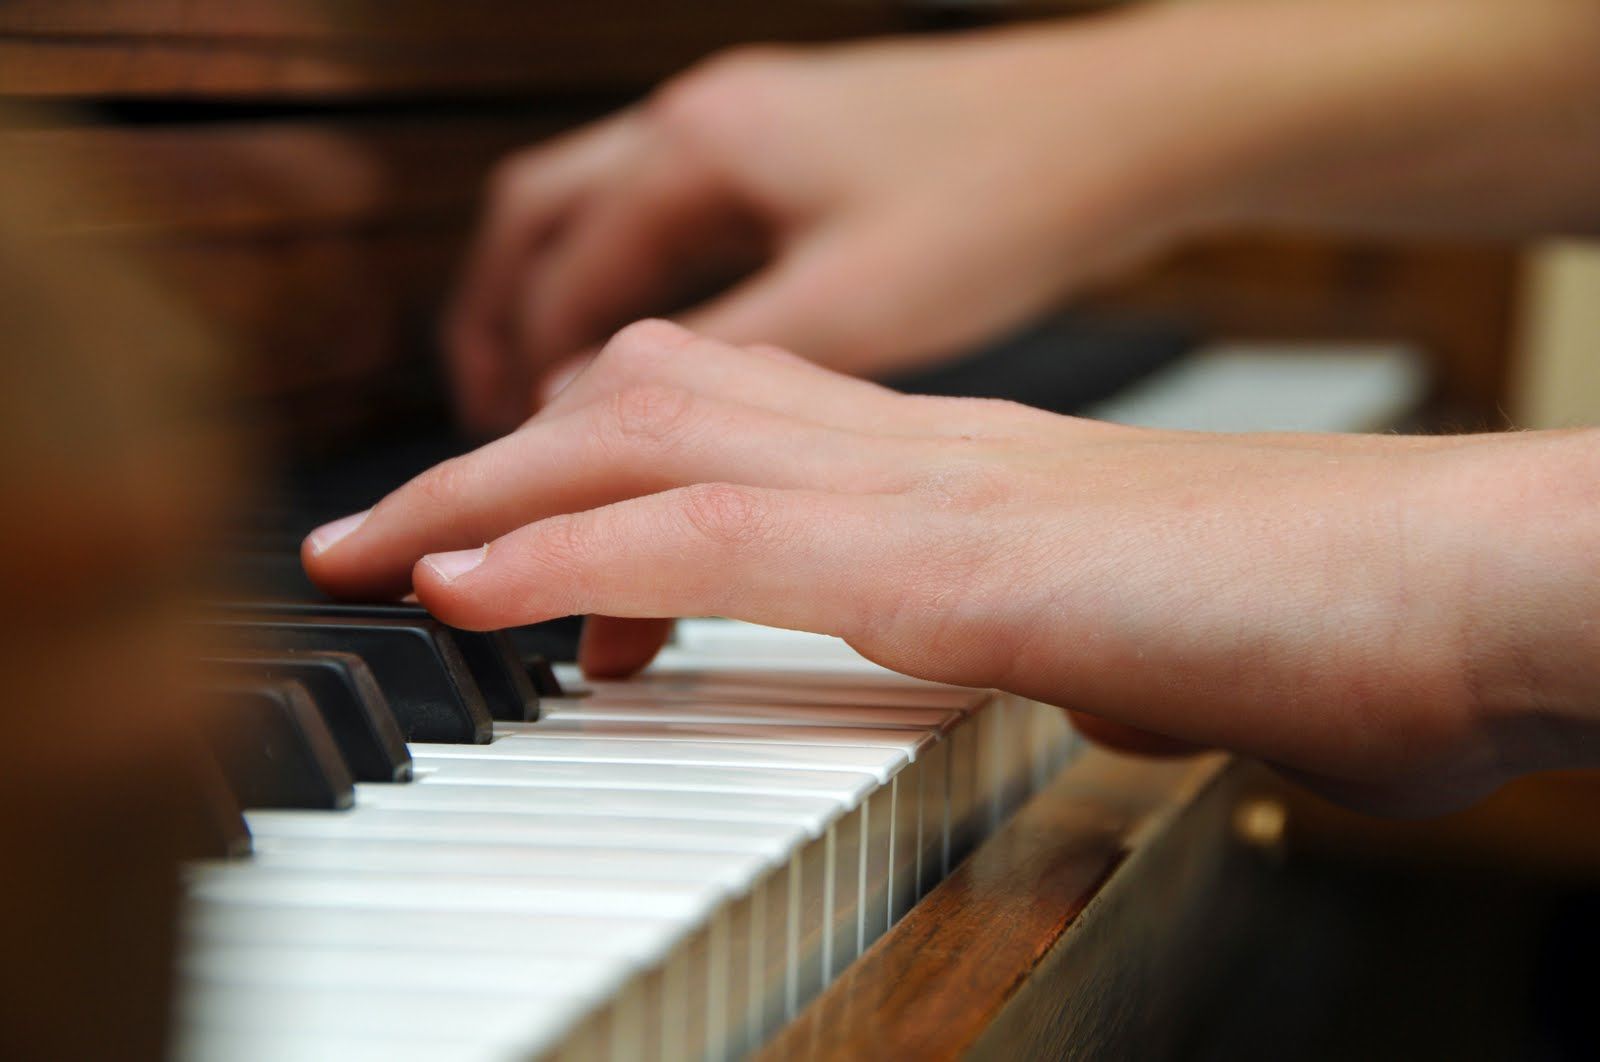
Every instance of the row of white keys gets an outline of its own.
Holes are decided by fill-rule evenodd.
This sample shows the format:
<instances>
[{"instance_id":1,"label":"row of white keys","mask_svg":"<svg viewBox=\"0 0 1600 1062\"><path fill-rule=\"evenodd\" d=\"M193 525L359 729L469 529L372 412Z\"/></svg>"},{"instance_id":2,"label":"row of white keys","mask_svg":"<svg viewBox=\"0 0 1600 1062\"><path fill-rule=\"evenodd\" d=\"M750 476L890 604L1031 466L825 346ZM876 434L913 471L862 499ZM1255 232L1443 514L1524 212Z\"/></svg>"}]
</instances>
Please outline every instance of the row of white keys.
<instances>
[{"instance_id":1,"label":"row of white keys","mask_svg":"<svg viewBox=\"0 0 1600 1062\"><path fill-rule=\"evenodd\" d=\"M260 856L242 868L209 868L198 874L190 934L213 955L190 968L210 1006L191 1026L189 1042L215 1046L254 1027L237 1012L248 990L270 989L281 1001L316 988L326 1002L307 1014L294 1007L273 1027L279 1043L326 1035L330 1045L369 1035L401 993L373 995L365 986L396 980L383 956L402 969L432 955L438 983L529 989L516 1011L527 1024L457 1021L477 1005L452 1007L449 1019L397 1021L398 1040L492 1049L560 1028L581 1006L683 943L687 927L705 954L694 969L675 950L651 989L634 986L613 1002L643 1027L612 1040L649 1049L655 1024L680 1036L661 1050L733 1051L758 1039L774 1019L761 977L775 952L788 946L785 1003L795 1007L889 921L888 906L864 912L862 883L894 858L870 859L922 825L907 809L935 817L918 795L895 802L907 768L935 734L974 701L972 693L931 687L902 702L893 683L840 678L819 683L818 709L786 736L778 705L735 703L774 690L766 675L730 681L719 706L704 682L686 670L663 682L679 694L641 708L636 684L623 696L551 704L551 734L514 726L487 748L415 746L419 781L411 786L363 786L349 815L283 812L252 815ZM532 962L541 957L573 972L540 996L549 969ZM849 714L851 704L904 710L903 719ZM522 981L501 966L507 951L530 962ZM671 737L639 732L648 720L684 729ZM448 969L457 959L464 969L458 982ZM715 1027L731 1015L732 1035ZM304 948L327 933L322 950Z\"/></svg>"},{"instance_id":2,"label":"row of white keys","mask_svg":"<svg viewBox=\"0 0 1600 1062\"><path fill-rule=\"evenodd\" d=\"M670 734L673 727L691 725L709 732L719 726L740 725L739 734L746 739L759 738L761 732L741 727L763 725L786 728L786 738L797 727L909 730L918 734L908 745L918 755L927 754L937 741L947 741L966 713L948 708L857 706L846 703L777 705L691 698L692 688L674 685L677 699L659 699L652 703L635 703L638 688L655 689L660 683L649 681L623 687L629 695L619 701L603 683L593 697L547 701L543 731L551 735L576 724L619 723L651 724ZM942 860L928 865L928 883L938 875L949 840L940 824L925 846L920 836L922 822L946 823L946 777L949 759L947 748L937 748L938 766L893 784L894 791L874 799L882 806L871 816L863 844L869 844L873 829L882 828L887 814L894 823L893 862L889 875L893 895L884 911L870 904L859 926L858 950L901 917L918 898L923 858ZM831 737L847 741L868 736L834 730ZM730 694L713 689L709 696L744 696L753 691L743 688ZM881 871L870 870L874 881L881 880ZM962 746L965 750L970 738L962 736ZM976 700L963 692L962 701ZM924 803L934 807L927 815Z\"/></svg>"},{"instance_id":3,"label":"row of white keys","mask_svg":"<svg viewBox=\"0 0 1600 1062\"><path fill-rule=\"evenodd\" d=\"M735 804L715 793L694 806L684 793L591 790L605 808L587 807L580 823L533 806L526 815L497 814L480 803L488 797L503 811L505 790L479 785L453 786L436 781L405 787L363 787L359 807L345 816L267 811L251 815L260 854L251 865L197 870L192 892L200 903L305 904L359 910L369 905L402 910L417 906L466 912L488 909L508 914L563 912L580 915L648 909L686 925L702 921L707 910L673 910L674 895L669 882L653 881L643 872L651 850L681 851L704 863L704 848L737 850L772 834L759 822L744 821L767 795L754 792ZM549 844L553 840L627 845L621 849L530 850L523 856L551 856L562 878L535 889L527 879L508 891L500 880L517 869L507 860L490 880L423 874L417 864L442 861L455 869L464 836L487 842ZM764 817L792 833L816 834L823 825L817 796L767 798ZM228 962L243 978L292 980L300 969L267 952L253 966L232 953ZM686 878L748 882L760 862L697 867ZM373 1024L365 1008L325 1006L311 1015L317 1021L359 1022L363 1033ZM604 860L620 882L621 893L594 882L565 880L578 873L604 871L595 860ZM557 790L514 787L509 792L513 808L528 796L568 795ZM476 957L458 955L463 987L481 988L470 975ZM596 813L629 810L618 805L618 796L634 801L635 820ZM417 804L419 798L428 811L394 814L384 803ZM718 819L716 830L680 818L697 813ZM213 989L209 1014L239 1020L225 1007L216 1007ZM838 788L834 796L856 796L860 787ZM383 868L410 872L397 878L373 872ZM494 855L467 849L469 861ZM277 960L269 978L261 964ZM628 956L636 965L650 956ZM336 856L329 842L344 846Z\"/></svg>"},{"instance_id":4,"label":"row of white keys","mask_svg":"<svg viewBox=\"0 0 1600 1062\"><path fill-rule=\"evenodd\" d=\"M574 714L599 710L603 700L595 698L570 715L553 703L549 723L503 727L508 737L486 750L446 750L445 759L477 760L499 755L564 760L577 748L581 757L607 766L619 756L636 761L685 760L703 771L710 765L771 772L758 786L787 786L790 775L837 774L831 768L868 769L879 783L875 819L873 801L840 805L846 813L828 827L820 848L793 863L787 899L792 915L785 935L793 948L784 996L789 1009L800 1004L888 923L896 809L890 796L902 770L936 735L916 728L824 728L777 724L768 718L755 725L728 723L716 726L680 719L669 705L655 710L653 724L573 718ZM915 820L908 814L902 821L902 846L907 854L907 885L915 867ZM694 719L704 720L704 706L693 712ZM945 715L921 721L943 724ZM425 758L419 764L425 772L432 766ZM423 776L436 782L443 775Z\"/></svg>"}]
</instances>

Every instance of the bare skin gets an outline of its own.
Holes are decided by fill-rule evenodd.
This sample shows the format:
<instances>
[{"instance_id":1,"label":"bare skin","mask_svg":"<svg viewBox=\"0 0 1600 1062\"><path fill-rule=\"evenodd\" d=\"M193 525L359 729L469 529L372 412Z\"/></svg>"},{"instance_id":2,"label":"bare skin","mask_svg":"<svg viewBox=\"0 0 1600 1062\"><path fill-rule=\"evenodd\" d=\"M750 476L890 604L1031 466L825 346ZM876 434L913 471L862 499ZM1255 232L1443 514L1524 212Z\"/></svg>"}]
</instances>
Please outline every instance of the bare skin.
<instances>
[{"instance_id":1,"label":"bare skin","mask_svg":"<svg viewBox=\"0 0 1600 1062\"><path fill-rule=\"evenodd\" d=\"M774 350L736 348L654 320L626 328L571 386L517 432L420 476L364 515L314 533L304 551L309 573L340 595L397 595L409 589L451 624L484 629L585 612L606 616L582 650L591 673L624 674L645 664L662 642L665 616L714 614L837 635L885 666L930 679L1010 690L1191 744L1225 747L1264 757L1352 804L1425 811L1470 800L1524 770L1600 760L1600 626L1594 625L1600 557L1600 434L1585 432L1442 438L1212 435L1128 429L997 402L903 396Z\"/></svg>"},{"instance_id":2,"label":"bare skin","mask_svg":"<svg viewBox=\"0 0 1600 1062\"><path fill-rule=\"evenodd\" d=\"M570 374L570 365L632 319L678 311L685 300L714 291L676 319L723 341L774 343L841 371L871 375L959 351L1143 256L1193 234L1222 226L1290 225L1499 235L1600 228L1600 6L1589 0L1217 0L1205 4L1142 5L1131 13L954 38L864 43L827 49L743 51L714 59L667 85L645 105L509 159L497 171L445 338L460 411L467 425L491 434L514 426Z\"/></svg>"},{"instance_id":3,"label":"bare skin","mask_svg":"<svg viewBox=\"0 0 1600 1062\"><path fill-rule=\"evenodd\" d=\"M1079 711L1092 735L1146 748L1216 746L1254 754L1347 804L1412 813L1458 806L1529 770L1600 763L1600 475L1600 434L1587 431L1450 438L1210 435L1130 430L999 403L901 396L822 366L863 374L934 358L1025 317L1095 277L1197 230L1260 223L1516 235L1600 227L1600 5L1583 0L1221 0L953 40L877 43L814 52L744 53L694 70L642 107L508 162L498 177L448 335L458 398L468 424L514 433L419 477L372 509L317 530L304 546L307 571L333 594L417 596L450 623L483 628L591 613L581 660L591 674L627 674L650 661L676 615L715 614L839 635L885 666L932 679L1011 690ZM614 328L732 277L742 278L682 316L696 331L654 320L628 327L581 367Z\"/></svg>"}]
</instances>

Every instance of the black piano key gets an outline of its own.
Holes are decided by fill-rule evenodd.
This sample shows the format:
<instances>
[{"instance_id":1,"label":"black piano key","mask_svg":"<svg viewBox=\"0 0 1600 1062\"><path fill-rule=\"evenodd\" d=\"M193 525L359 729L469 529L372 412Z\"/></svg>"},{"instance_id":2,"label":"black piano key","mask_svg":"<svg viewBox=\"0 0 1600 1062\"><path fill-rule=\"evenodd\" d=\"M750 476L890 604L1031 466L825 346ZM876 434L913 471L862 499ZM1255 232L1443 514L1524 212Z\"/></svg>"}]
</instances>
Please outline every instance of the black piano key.
<instances>
[{"instance_id":1,"label":"black piano key","mask_svg":"<svg viewBox=\"0 0 1600 1062\"><path fill-rule=\"evenodd\" d=\"M407 741L482 744L492 739L492 722L488 709L449 628L431 619L367 618L328 616L256 615L222 609L203 621L215 647L292 649L354 653L366 663L387 699Z\"/></svg>"},{"instance_id":2,"label":"black piano key","mask_svg":"<svg viewBox=\"0 0 1600 1062\"><path fill-rule=\"evenodd\" d=\"M352 775L359 781L404 782L412 778L412 764L401 729L368 666L357 656L347 653L294 650L239 650L207 653L207 660L235 676L296 679L306 687L334 738Z\"/></svg>"},{"instance_id":3,"label":"black piano key","mask_svg":"<svg viewBox=\"0 0 1600 1062\"><path fill-rule=\"evenodd\" d=\"M248 855L252 848L252 838L237 797L209 743L201 735L188 735L194 738L192 746L184 750L176 783L184 794L184 815L180 825L180 847L184 857L190 859L231 859Z\"/></svg>"},{"instance_id":4,"label":"black piano key","mask_svg":"<svg viewBox=\"0 0 1600 1062\"><path fill-rule=\"evenodd\" d=\"M520 655L525 658L534 655L539 655L552 662L574 662L577 657L577 649L582 627L582 617L572 616L520 627L510 628L507 634Z\"/></svg>"},{"instance_id":5,"label":"black piano key","mask_svg":"<svg viewBox=\"0 0 1600 1062\"><path fill-rule=\"evenodd\" d=\"M551 662L543 654L531 653L524 656L522 662L525 670L535 688L541 696L558 697L568 696L553 669Z\"/></svg>"},{"instance_id":6,"label":"black piano key","mask_svg":"<svg viewBox=\"0 0 1600 1062\"><path fill-rule=\"evenodd\" d=\"M446 630L461 652L493 719L520 722L536 721L539 717L539 691L505 631L482 632L459 629L439 624ZM398 620L413 622L438 623L424 607L409 604L294 601L241 601L225 603L225 608L260 616L279 615L313 618L319 617Z\"/></svg>"},{"instance_id":7,"label":"black piano key","mask_svg":"<svg viewBox=\"0 0 1600 1062\"><path fill-rule=\"evenodd\" d=\"M304 685L292 680L237 681L223 678L211 680L208 690L212 701L203 717L203 731L240 805L246 808L294 808L336 810L351 807L354 799L353 781L334 740Z\"/></svg>"},{"instance_id":8,"label":"black piano key","mask_svg":"<svg viewBox=\"0 0 1600 1062\"><path fill-rule=\"evenodd\" d=\"M534 722L540 717L539 701L540 692L506 632L498 631L475 632L479 637L463 639L463 650L468 653L469 664L480 677L480 684L489 698L495 719ZM492 686L497 692L491 698L488 691ZM496 706L503 705L504 715Z\"/></svg>"},{"instance_id":9,"label":"black piano key","mask_svg":"<svg viewBox=\"0 0 1600 1062\"><path fill-rule=\"evenodd\" d=\"M249 596L291 599L318 599L322 594L305 573L297 552L283 549L263 548L242 548L228 551L219 560L219 582Z\"/></svg>"}]
</instances>

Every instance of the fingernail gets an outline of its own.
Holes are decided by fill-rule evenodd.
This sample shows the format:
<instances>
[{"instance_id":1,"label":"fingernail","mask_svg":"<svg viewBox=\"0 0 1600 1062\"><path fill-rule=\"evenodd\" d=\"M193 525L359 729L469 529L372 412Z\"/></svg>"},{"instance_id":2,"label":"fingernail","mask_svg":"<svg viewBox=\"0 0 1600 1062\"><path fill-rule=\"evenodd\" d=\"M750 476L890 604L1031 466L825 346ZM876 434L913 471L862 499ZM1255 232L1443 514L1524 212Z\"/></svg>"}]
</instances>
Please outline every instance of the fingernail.
<instances>
[{"instance_id":1,"label":"fingernail","mask_svg":"<svg viewBox=\"0 0 1600 1062\"><path fill-rule=\"evenodd\" d=\"M479 566L487 556L488 546L484 545L475 549L438 553L425 556L421 559L444 581L448 583Z\"/></svg>"},{"instance_id":2,"label":"fingernail","mask_svg":"<svg viewBox=\"0 0 1600 1062\"><path fill-rule=\"evenodd\" d=\"M313 555L319 555L358 529L370 514L371 509L346 516L321 526L310 533L307 538Z\"/></svg>"}]
</instances>

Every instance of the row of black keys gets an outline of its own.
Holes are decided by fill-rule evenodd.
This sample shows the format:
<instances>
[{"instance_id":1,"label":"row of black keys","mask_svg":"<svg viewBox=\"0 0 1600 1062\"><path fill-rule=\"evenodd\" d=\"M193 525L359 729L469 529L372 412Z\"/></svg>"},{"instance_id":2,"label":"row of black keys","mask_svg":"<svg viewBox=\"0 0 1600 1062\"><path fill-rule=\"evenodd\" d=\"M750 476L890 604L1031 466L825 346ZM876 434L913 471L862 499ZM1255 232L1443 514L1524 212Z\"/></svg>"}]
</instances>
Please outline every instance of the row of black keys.
<instances>
[{"instance_id":1,"label":"row of black keys","mask_svg":"<svg viewBox=\"0 0 1600 1062\"><path fill-rule=\"evenodd\" d=\"M204 621L202 635L212 697L204 737L237 808L343 808L353 801L353 781L404 782L412 775L406 742L484 743L490 740L493 720L533 721L539 717L539 696L563 694L546 659L521 655L506 632L473 632L447 627L419 607L274 601L219 604ZM223 837L216 846L233 852L249 844L248 835ZM224 814L223 834L238 834L237 814Z\"/></svg>"}]
</instances>

